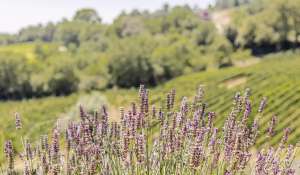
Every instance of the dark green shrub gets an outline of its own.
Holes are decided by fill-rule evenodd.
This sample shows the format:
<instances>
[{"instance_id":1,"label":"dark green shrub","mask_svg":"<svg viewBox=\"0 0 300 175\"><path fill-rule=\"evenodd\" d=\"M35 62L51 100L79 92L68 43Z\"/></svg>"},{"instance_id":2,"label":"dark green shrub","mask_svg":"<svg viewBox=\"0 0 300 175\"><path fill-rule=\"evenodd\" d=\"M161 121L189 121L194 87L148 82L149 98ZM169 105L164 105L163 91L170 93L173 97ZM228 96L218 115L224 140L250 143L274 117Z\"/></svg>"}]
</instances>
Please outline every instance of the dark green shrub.
<instances>
[{"instance_id":1,"label":"dark green shrub","mask_svg":"<svg viewBox=\"0 0 300 175\"><path fill-rule=\"evenodd\" d=\"M112 52L112 56L109 63L109 72L111 75L111 85L117 85L121 87L126 87L139 86L140 83L143 83L151 85L155 85L156 83L154 79L154 73L153 68L150 62L150 54L153 49L153 41L146 37L140 37L136 38L130 39L125 39L117 45Z\"/></svg>"},{"instance_id":2,"label":"dark green shrub","mask_svg":"<svg viewBox=\"0 0 300 175\"><path fill-rule=\"evenodd\" d=\"M13 53L5 52L1 52L0 55L0 98L3 99L12 98L16 98L29 97L33 95L30 83L30 76L31 74L29 66L26 59L21 55Z\"/></svg>"},{"instance_id":3,"label":"dark green shrub","mask_svg":"<svg viewBox=\"0 0 300 175\"><path fill-rule=\"evenodd\" d=\"M65 61L65 65L64 63L57 63L51 71L51 76L48 82L49 91L53 94L58 95L66 95L70 94L78 89L79 78L76 75L74 71L74 67L69 62Z\"/></svg>"}]
</instances>

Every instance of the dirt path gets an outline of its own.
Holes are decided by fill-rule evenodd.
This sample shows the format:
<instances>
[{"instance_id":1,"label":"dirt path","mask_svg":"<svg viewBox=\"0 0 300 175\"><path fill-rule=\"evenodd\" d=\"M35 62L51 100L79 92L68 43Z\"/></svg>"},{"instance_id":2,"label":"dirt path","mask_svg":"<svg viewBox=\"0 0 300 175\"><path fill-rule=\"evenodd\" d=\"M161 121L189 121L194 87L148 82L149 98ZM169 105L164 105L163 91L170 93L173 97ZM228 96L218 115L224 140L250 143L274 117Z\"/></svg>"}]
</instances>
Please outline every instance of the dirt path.
<instances>
[{"instance_id":1,"label":"dirt path","mask_svg":"<svg viewBox=\"0 0 300 175\"><path fill-rule=\"evenodd\" d=\"M247 81L247 76L236 76L238 77L233 77L220 83L219 86L222 87L226 87L227 89L231 89L235 87L239 86L246 83Z\"/></svg>"},{"instance_id":2,"label":"dirt path","mask_svg":"<svg viewBox=\"0 0 300 175\"><path fill-rule=\"evenodd\" d=\"M223 11L218 11L213 13L212 16L212 20L216 27L219 33L224 33L224 31L225 27L229 25L230 21L230 10L221 10Z\"/></svg>"}]
</instances>

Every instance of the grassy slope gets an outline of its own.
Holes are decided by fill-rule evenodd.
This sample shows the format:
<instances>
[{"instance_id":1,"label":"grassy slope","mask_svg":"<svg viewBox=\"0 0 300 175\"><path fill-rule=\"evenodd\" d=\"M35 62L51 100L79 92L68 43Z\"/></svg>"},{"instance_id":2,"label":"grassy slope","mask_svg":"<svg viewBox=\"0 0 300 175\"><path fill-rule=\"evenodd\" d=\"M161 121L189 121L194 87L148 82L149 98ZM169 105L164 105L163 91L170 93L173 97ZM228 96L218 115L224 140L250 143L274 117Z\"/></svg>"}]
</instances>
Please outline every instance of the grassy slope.
<instances>
[{"instance_id":1,"label":"grassy slope","mask_svg":"<svg viewBox=\"0 0 300 175\"><path fill-rule=\"evenodd\" d=\"M277 135L269 140L271 144L279 140L282 135L282 129L289 126L293 131L289 141L294 143L299 141L300 133L300 60L300 55L290 54L278 54L265 59L261 63L244 68L231 68L208 72L191 74L177 78L150 90L151 99L153 103L159 103L164 101L166 93L175 87L177 94L177 102L184 96L191 97L194 95L197 86L201 84L205 86L206 92L205 98L207 102L210 111L215 111L217 114L217 126L221 126L226 118L231 108L232 100L235 92L250 88L252 92L253 111L256 112L260 101L263 96L268 97L268 104L260 123L263 132L268 125L268 122L273 115L277 115L279 124L276 129ZM114 106L128 106L129 102L135 99L137 93L132 90L127 95L125 90L110 90L105 93L110 104L117 104ZM259 140L260 145L265 143L268 139L260 137Z\"/></svg>"},{"instance_id":2,"label":"grassy slope","mask_svg":"<svg viewBox=\"0 0 300 175\"><path fill-rule=\"evenodd\" d=\"M20 135L30 138L32 142L33 141L37 140L41 134L46 134L50 132L53 125L56 121L60 114L66 111L76 102L78 95L73 95L66 97L49 97L41 99L34 99L21 101L17 101L1 102L0 105L0 145L2 146L6 139L12 139L16 147L20 148ZM22 117L22 124L23 126L22 133L17 133L15 129L15 122L14 113L19 112ZM0 163L3 158L3 150L0 153Z\"/></svg>"}]
</instances>

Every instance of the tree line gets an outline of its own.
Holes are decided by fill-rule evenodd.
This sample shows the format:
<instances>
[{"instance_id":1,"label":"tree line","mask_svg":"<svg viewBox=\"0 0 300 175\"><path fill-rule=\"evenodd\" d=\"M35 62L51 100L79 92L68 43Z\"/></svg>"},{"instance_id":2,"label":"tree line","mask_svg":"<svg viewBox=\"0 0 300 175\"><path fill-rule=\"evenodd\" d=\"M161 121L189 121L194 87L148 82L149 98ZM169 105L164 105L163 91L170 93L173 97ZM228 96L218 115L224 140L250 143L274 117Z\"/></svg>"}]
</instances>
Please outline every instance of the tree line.
<instances>
[{"instance_id":1,"label":"tree line","mask_svg":"<svg viewBox=\"0 0 300 175\"><path fill-rule=\"evenodd\" d=\"M219 10L218 6L204 10L187 6L180 6L170 7L166 4L160 9L153 12L134 10L127 12L123 12L110 24L104 24L96 11L92 9L82 9L76 12L72 19L64 19L59 22L26 27L22 29L16 34L11 35L5 34L0 34L0 45L7 45L33 43L35 60L24 59L24 55L8 52L0 52L0 71L1 87L0 98L18 98L51 95L66 95L78 90L88 90L102 89L115 86L127 88L137 86L142 83L154 86L173 78L188 73L202 71L212 68L220 68L231 66L236 58L244 57L245 53L261 54L299 47L300 0L284 0L254 0L250 2L246 1L236 4L237 8L229 8L230 18L230 23L225 29L223 34L218 31L213 21L202 15L215 13Z\"/></svg>"}]
</instances>

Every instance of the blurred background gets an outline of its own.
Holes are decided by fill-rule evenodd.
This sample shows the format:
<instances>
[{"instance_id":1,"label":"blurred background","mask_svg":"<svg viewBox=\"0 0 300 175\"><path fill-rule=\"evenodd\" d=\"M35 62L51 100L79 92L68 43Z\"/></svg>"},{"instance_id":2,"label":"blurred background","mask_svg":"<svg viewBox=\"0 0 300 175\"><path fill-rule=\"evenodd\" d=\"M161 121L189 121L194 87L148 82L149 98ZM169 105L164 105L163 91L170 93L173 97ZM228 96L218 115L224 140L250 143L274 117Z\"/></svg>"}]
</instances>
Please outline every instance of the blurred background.
<instances>
[{"instance_id":1,"label":"blurred background","mask_svg":"<svg viewBox=\"0 0 300 175\"><path fill-rule=\"evenodd\" d=\"M272 115L278 115L280 124L275 130L279 132L274 138L267 140L260 138L258 146L268 142L275 143L282 137L282 128L289 127L294 131L288 142L298 143L300 135L300 51L300 0L154 0L150 1L142 0L106 0L54 0L50 1L42 0L0 0L0 143L9 138L14 140L18 133L14 133L14 112L20 112L24 127L23 134L36 140L40 134L48 133L57 120L66 121L77 118L79 104L84 104L90 110L97 108L102 104L108 105L112 120L119 120L119 106L127 107L136 96L138 85L144 84L151 88L152 103L164 102L163 94L173 88L177 89L178 99L193 94L200 83L205 87L209 109L217 113L219 126L223 124L226 114L230 111L231 101L235 92L250 88L255 101L253 108L257 108L260 99L264 96L268 96L268 108L262 121L262 128L266 128ZM16 140L16 148L21 147ZM1 151L0 160L4 157Z\"/></svg>"}]
</instances>

